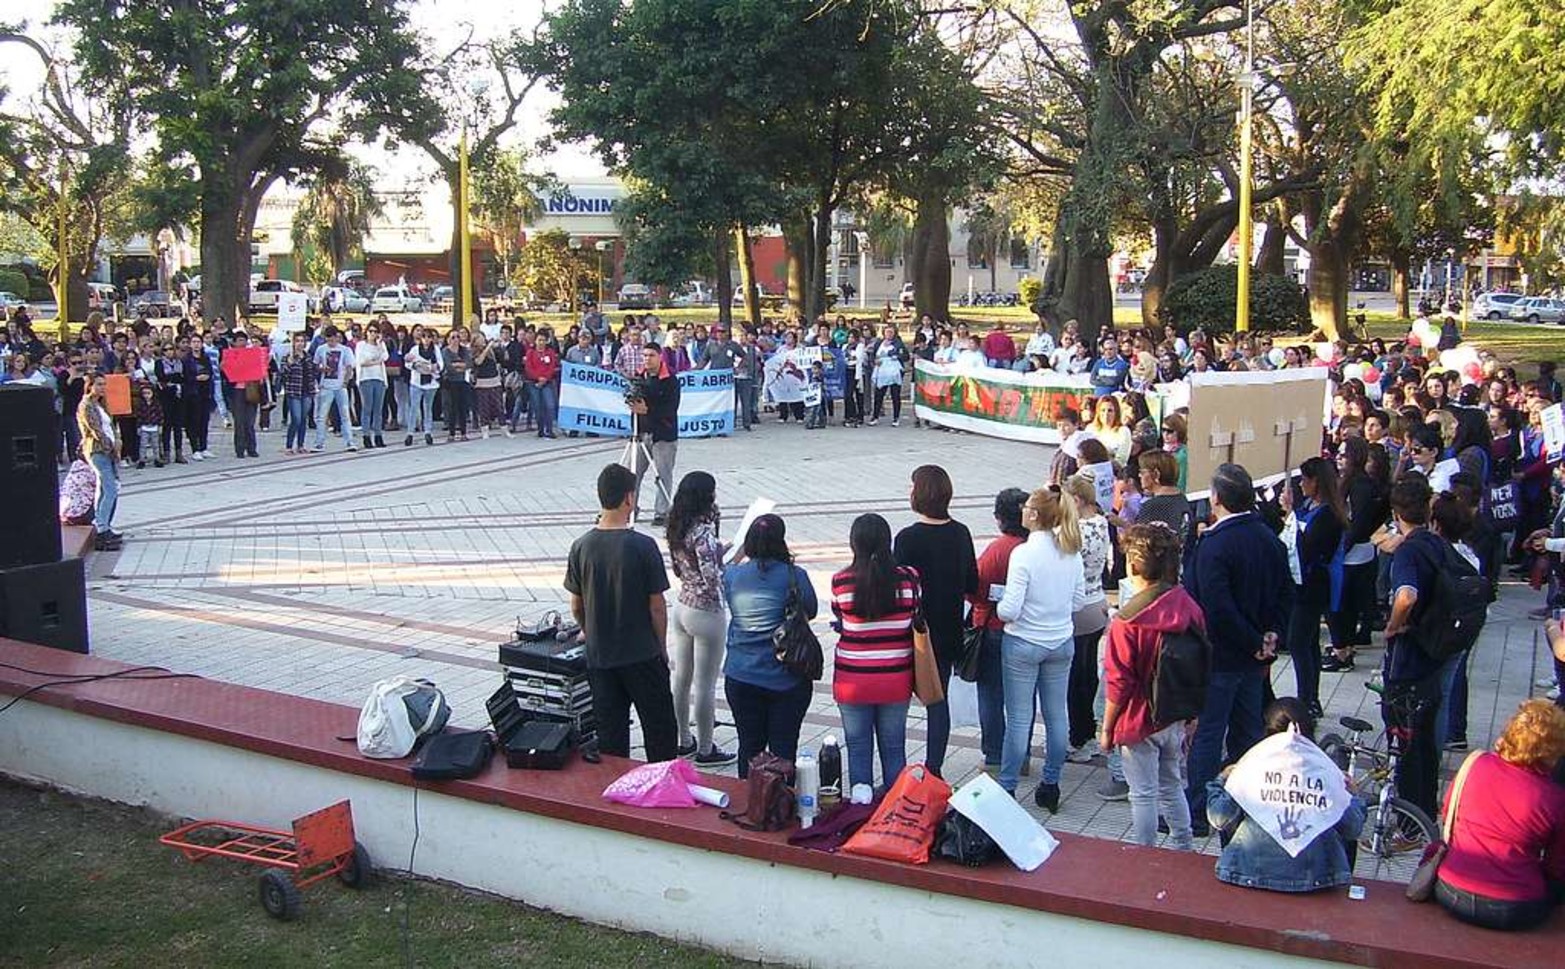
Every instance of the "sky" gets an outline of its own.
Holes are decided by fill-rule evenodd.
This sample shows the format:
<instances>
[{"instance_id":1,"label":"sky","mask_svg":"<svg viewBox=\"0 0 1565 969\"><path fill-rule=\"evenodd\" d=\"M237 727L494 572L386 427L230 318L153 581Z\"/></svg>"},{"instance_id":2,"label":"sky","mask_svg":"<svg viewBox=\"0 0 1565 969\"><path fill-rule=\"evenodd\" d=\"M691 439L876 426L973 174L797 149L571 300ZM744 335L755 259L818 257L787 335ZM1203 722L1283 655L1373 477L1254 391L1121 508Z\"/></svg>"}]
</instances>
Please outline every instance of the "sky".
<instances>
[{"instance_id":1,"label":"sky","mask_svg":"<svg viewBox=\"0 0 1565 969\"><path fill-rule=\"evenodd\" d=\"M411 8L411 26L436 51L449 49L470 33L477 39L488 39L509 32L531 32L547 8L557 5L557 0L513 0L509 4L489 3L476 4L466 0L415 0ZM377 147L354 152L381 171L383 188L398 189L434 172L420 150L405 148L389 153ZM601 177L605 170L583 145L565 145L539 160L535 167L549 171L567 183L578 177ZM12 98L24 97L41 83L41 71L36 68L37 59L20 48L2 49L8 56L0 57L0 84L10 89ZM525 101L519 124L510 137L510 143L529 146L548 133L547 115L556 100L539 84ZM36 0L0 0L0 24L44 25L55 3Z\"/></svg>"}]
</instances>

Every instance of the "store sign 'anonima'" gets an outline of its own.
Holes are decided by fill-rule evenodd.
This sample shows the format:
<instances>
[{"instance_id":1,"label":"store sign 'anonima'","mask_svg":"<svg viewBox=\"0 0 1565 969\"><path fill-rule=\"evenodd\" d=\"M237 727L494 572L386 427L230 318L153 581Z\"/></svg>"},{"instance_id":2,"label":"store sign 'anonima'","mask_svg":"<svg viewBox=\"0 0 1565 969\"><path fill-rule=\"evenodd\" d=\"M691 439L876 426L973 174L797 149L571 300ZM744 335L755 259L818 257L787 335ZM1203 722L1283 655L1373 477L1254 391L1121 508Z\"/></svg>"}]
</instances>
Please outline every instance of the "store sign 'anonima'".
<instances>
[{"instance_id":1,"label":"store sign 'anonima'","mask_svg":"<svg viewBox=\"0 0 1565 969\"><path fill-rule=\"evenodd\" d=\"M573 194L556 195L540 198L544 215L590 215L613 214L617 200L610 197L580 197Z\"/></svg>"}]
</instances>

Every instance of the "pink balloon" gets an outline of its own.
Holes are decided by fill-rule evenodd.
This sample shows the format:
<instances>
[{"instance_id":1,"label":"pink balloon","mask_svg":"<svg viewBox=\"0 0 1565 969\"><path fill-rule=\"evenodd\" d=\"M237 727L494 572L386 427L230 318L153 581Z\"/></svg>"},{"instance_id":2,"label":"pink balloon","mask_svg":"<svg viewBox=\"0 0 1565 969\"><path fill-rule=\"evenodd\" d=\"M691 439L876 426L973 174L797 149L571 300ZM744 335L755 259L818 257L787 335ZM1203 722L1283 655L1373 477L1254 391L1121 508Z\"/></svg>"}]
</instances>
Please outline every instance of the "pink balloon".
<instances>
[{"instance_id":1,"label":"pink balloon","mask_svg":"<svg viewBox=\"0 0 1565 969\"><path fill-rule=\"evenodd\" d=\"M1474 380L1480 379L1482 375L1482 367L1476 362L1471 362L1464 368L1463 372L1466 376Z\"/></svg>"},{"instance_id":2,"label":"pink balloon","mask_svg":"<svg viewBox=\"0 0 1565 969\"><path fill-rule=\"evenodd\" d=\"M1373 383L1379 383L1381 378L1381 373L1375 367L1371 366L1364 371L1362 378L1366 384Z\"/></svg>"}]
</instances>

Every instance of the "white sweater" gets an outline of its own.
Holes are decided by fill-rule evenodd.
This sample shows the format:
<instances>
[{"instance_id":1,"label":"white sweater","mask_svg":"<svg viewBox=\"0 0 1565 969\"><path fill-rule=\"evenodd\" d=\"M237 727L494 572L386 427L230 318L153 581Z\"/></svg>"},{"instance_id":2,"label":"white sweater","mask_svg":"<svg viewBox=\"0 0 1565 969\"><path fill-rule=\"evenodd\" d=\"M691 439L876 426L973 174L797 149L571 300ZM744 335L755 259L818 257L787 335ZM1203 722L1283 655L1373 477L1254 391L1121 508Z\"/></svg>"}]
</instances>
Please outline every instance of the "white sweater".
<instances>
[{"instance_id":1,"label":"white sweater","mask_svg":"<svg viewBox=\"0 0 1565 969\"><path fill-rule=\"evenodd\" d=\"M376 344L366 340L361 340L355 346L355 361L358 381L387 381L386 363L388 353L384 343Z\"/></svg>"},{"instance_id":2,"label":"white sweater","mask_svg":"<svg viewBox=\"0 0 1565 969\"><path fill-rule=\"evenodd\" d=\"M1015 549L1010 558L1004 593L996 608L997 615L1006 623L1004 632L1045 648L1055 649L1073 638L1073 613L1087 604L1085 577L1081 555L1077 552L1066 554L1061 551L1052 531L1033 531L1024 544Z\"/></svg>"}]
</instances>

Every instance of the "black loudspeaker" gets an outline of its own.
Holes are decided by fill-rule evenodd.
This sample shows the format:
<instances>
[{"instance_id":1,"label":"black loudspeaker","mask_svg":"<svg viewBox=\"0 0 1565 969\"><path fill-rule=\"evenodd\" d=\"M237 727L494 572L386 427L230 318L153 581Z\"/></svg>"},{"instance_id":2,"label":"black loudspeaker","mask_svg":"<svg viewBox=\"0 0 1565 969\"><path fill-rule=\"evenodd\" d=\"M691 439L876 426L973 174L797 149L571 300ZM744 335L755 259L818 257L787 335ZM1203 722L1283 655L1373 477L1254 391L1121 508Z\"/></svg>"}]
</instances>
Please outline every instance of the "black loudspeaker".
<instances>
[{"instance_id":1,"label":"black loudspeaker","mask_svg":"<svg viewBox=\"0 0 1565 969\"><path fill-rule=\"evenodd\" d=\"M58 562L62 556L58 503L59 418L54 411L52 394L43 388L12 383L0 386L0 495L4 495L7 508L5 537L0 542L0 569Z\"/></svg>"},{"instance_id":2,"label":"black loudspeaker","mask_svg":"<svg viewBox=\"0 0 1565 969\"><path fill-rule=\"evenodd\" d=\"M80 558L44 564L0 570L0 637L84 654L89 653L84 564Z\"/></svg>"}]
</instances>

